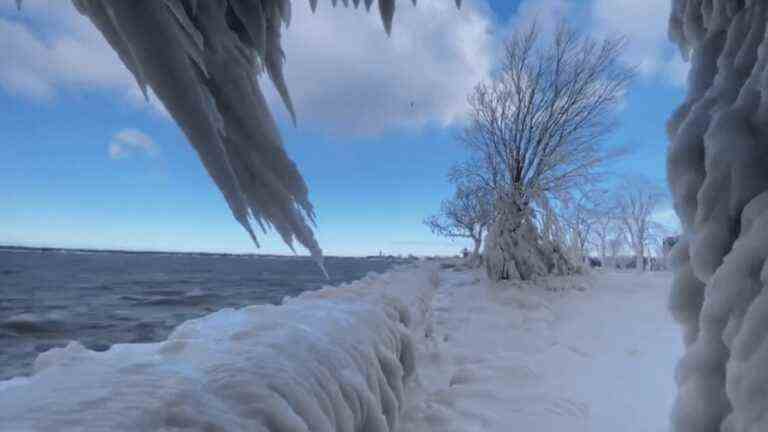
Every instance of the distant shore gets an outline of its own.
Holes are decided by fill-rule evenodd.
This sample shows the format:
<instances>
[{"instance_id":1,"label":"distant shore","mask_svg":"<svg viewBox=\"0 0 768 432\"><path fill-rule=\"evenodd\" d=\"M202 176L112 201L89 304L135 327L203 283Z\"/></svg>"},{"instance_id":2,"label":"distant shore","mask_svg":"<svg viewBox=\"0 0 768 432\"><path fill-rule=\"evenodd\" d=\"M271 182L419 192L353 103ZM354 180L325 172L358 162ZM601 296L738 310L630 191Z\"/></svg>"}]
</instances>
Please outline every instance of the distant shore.
<instances>
[{"instance_id":1,"label":"distant shore","mask_svg":"<svg viewBox=\"0 0 768 432\"><path fill-rule=\"evenodd\" d=\"M288 259L309 260L313 259L310 255L290 255L268 254L240 253L210 252L184 251L163 251L141 250L106 249L47 247L37 247L0 244L0 252L22 252L45 253L76 253L99 254L120 254L143 255L184 255L214 257L257 258ZM410 256L380 255L356 256L326 255L325 259L342 258L373 259L382 259L412 261L415 257Z\"/></svg>"}]
</instances>

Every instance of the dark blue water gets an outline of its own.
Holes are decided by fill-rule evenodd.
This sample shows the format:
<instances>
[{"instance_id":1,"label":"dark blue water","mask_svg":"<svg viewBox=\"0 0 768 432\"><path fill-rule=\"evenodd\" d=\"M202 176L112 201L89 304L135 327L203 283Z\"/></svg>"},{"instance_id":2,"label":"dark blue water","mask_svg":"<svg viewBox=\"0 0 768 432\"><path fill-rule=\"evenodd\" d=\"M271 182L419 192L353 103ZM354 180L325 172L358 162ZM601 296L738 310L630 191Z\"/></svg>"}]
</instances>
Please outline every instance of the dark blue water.
<instances>
[{"instance_id":1,"label":"dark blue water","mask_svg":"<svg viewBox=\"0 0 768 432\"><path fill-rule=\"evenodd\" d=\"M32 363L39 353L76 339L93 350L107 350L112 344L132 342L152 342L162 340L181 322L224 308L266 303L279 304L284 297L361 278L371 271L383 272L399 262L391 259L326 258L326 267L331 277L330 281L326 280L314 262L306 258L110 253L77 253L54 251L0 251L0 380L31 373Z\"/></svg>"}]
</instances>

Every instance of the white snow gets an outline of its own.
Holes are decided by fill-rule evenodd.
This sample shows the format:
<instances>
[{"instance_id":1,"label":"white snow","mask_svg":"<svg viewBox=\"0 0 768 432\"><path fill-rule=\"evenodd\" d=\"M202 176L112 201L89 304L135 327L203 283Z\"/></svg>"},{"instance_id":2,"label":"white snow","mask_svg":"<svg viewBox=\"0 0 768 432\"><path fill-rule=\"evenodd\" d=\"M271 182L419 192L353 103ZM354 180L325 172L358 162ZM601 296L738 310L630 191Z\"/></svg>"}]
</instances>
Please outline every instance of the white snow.
<instances>
[{"instance_id":1,"label":"white snow","mask_svg":"<svg viewBox=\"0 0 768 432\"><path fill-rule=\"evenodd\" d=\"M423 332L424 314L436 281L431 266L367 277L349 285L304 294L280 306L262 305L222 311L179 325L164 343L119 344L104 352L89 351L77 342L41 354L35 362L36 373L29 378L17 378L0 384L0 431L147 431L151 430L260 431L392 431L398 422L404 400L404 387L415 371L413 340L409 332Z\"/></svg>"},{"instance_id":2,"label":"white snow","mask_svg":"<svg viewBox=\"0 0 768 432\"><path fill-rule=\"evenodd\" d=\"M674 398L673 366L683 347L676 326L665 311L670 274L604 274L575 278L554 278L532 283L491 284L480 271L438 270L434 263L422 263L380 275L372 274L358 282L287 298L283 306L252 306L237 310L225 310L180 325L165 343L116 345L104 353L89 351L76 343L41 354L36 363L37 374L0 383L0 431L136 430L403 431L641 431L658 432L668 430L667 414Z\"/></svg>"},{"instance_id":3,"label":"white snow","mask_svg":"<svg viewBox=\"0 0 768 432\"><path fill-rule=\"evenodd\" d=\"M665 310L671 275L667 273L640 275L632 273L598 275L590 277L548 279L549 288L530 283L492 285L484 278L470 272L442 272L440 286L433 302L433 330L428 342L417 345L417 369L422 386L409 394L409 405L404 416L403 431L519 431L660 432L669 430L668 414L675 394L673 374L674 363L683 349L678 328Z\"/></svg>"}]
</instances>

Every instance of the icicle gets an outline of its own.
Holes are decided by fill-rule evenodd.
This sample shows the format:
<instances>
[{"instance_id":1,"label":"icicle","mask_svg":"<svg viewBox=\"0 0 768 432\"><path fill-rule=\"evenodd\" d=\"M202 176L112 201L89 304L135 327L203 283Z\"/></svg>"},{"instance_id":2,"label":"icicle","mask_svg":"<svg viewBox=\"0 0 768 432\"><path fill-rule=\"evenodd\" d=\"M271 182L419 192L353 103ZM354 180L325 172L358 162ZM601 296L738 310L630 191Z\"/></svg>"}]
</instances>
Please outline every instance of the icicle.
<instances>
[{"instance_id":1,"label":"icicle","mask_svg":"<svg viewBox=\"0 0 768 432\"><path fill-rule=\"evenodd\" d=\"M379 9L384 26L385 30L387 34L391 34L392 23L395 11L395 0L379 0Z\"/></svg>"},{"instance_id":2,"label":"icicle","mask_svg":"<svg viewBox=\"0 0 768 432\"><path fill-rule=\"evenodd\" d=\"M294 124L296 124L296 117L291 98L284 78L283 69L284 54L281 45L281 32L280 23L270 19L267 23L267 57L264 59L266 68L270 77L288 110Z\"/></svg>"},{"instance_id":3,"label":"icicle","mask_svg":"<svg viewBox=\"0 0 768 432\"><path fill-rule=\"evenodd\" d=\"M267 47L266 49L267 41L266 30L267 28L265 15L261 1L241 0L230 0L231 6L240 19L244 24L256 51L262 60L266 59Z\"/></svg>"},{"instance_id":4,"label":"icicle","mask_svg":"<svg viewBox=\"0 0 768 432\"><path fill-rule=\"evenodd\" d=\"M141 65L134 56L131 46L127 43L120 30L115 23L109 11L103 3L99 1L85 0L73 0L73 4L80 13L88 15L91 20L115 51L128 70L132 73L146 101L149 101L148 84L142 69Z\"/></svg>"},{"instance_id":5,"label":"icicle","mask_svg":"<svg viewBox=\"0 0 768 432\"><path fill-rule=\"evenodd\" d=\"M165 0L167 6L184 30L187 37L181 39L185 46L185 52L193 59L195 63L203 72L207 77L208 73L203 58L204 43L203 38L199 31L195 28L189 19L184 8L179 2L179 0Z\"/></svg>"},{"instance_id":6,"label":"icicle","mask_svg":"<svg viewBox=\"0 0 768 432\"><path fill-rule=\"evenodd\" d=\"M291 0L278 0L279 10L280 15L287 28L290 25L292 12L291 11Z\"/></svg>"},{"instance_id":7,"label":"icicle","mask_svg":"<svg viewBox=\"0 0 768 432\"><path fill-rule=\"evenodd\" d=\"M181 0L165 0L167 7L173 12L175 17L178 19L180 24L183 28L193 39L198 50L202 51L204 49L203 42L203 38L199 31L194 26L190 20L183 5L179 1Z\"/></svg>"}]
</instances>

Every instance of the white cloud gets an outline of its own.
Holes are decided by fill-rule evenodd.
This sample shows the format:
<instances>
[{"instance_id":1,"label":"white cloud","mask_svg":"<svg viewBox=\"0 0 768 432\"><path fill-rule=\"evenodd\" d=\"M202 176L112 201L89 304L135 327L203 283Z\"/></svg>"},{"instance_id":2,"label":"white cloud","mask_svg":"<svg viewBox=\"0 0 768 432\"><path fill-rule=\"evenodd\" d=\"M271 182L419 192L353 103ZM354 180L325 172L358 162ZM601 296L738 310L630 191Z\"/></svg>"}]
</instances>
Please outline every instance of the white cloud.
<instances>
[{"instance_id":1,"label":"white cloud","mask_svg":"<svg viewBox=\"0 0 768 432\"><path fill-rule=\"evenodd\" d=\"M466 110L466 96L475 84L489 75L502 31L496 27L485 0L467 1L458 12L450 0L421 0L416 8L404 1L399 2L392 37L386 37L378 13L350 8L331 8L329 2L320 2L317 14L311 14L307 1L295 1L292 26L283 33L287 60L285 72L301 125L339 134L376 134L386 130L421 127L430 122L442 127L461 119ZM132 76L88 20L78 14L68 0L26 0L20 13L10 1L0 2L0 51L11 57L0 63L0 88L9 93L41 100L52 100L62 91L83 89L115 92L137 107L147 107ZM510 23L514 26L536 19L545 31L563 16L586 22L595 35L626 34L630 40L626 57L629 62L639 65L642 76L664 79L679 86L684 83L688 68L667 41L666 28L670 0L592 0L585 8L567 0L525 0ZM270 83L262 80L272 107L278 113L285 112ZM165 112L160 102L152 98L152 111Z\"/></svg>"},{"instance_id":2,"label":"white cloud","mask_svg":"<svg viewBox=\"0 0 768 432\"><path fill-rule=\"evenodd\" d=\"M566 0L526 0L521 2L514 17L511 22L512 29L518 26L528 26L535 22L543 34L553 33L556 29L559 22L564 19L573 18L574 9L573 3Z\"/></svg>"},{"instance_id":3,"label":"white cloud","mask_svg":"<svg viewBox=\"0 0 768 432\"><path fill-rule=\"evenodd\" d=\"M483 2L467 1L459 11L450 0L423 0L415 7L404 1L399 2L391 37L387 37L377 12L351 8L330 8L330 2L320 2L317 13L312 14L306 1L294 2L293 22L284 35L286 57L285 72L301 127L309 125L338 134L373 134L389 129L419 127L432 122L443 126L463 117L467 107L466 96L490 71L494 50L490 12ZM276 113L285 111L271 90L268 96Z\"/></svg>"},{"instance_id":4,"label":"white cloud","mask_svg":"<svg viewBox=\"0 0 768 432\"><path fill-rule=\"evenodd\" d=\"M668 39L667 32L667 23L670 11L670 0L592 0L577 4L571 0L524 0L520 5L507 30L512 30L516 27L529 24L535 21L545 35L553 31L558 21L565 18L572 24L598 38L626 35L628 43L624 58L628 64L638 67L638 72L641 78L658 80L674 85L683 87L686 83L689 64L683 61L678 51Z\"/></svg>"},{"instance_id":5,"label":"white cloud","mask_svg":"<svg viewBox=\"0 0 768 432\"><path fill-rule=\"evenodd\" d=\"M158 153L158 149L155 143L150 137L138 130L134 129L124 129L113 136L108 145L108 151L110 159L123 159L136 154L144 154L154 158Z\"/></svg>"},{"instance_id":6,"label":"white cloud","mask_svg":"<svg viewBox=\"0 0 768 432\"><path fill-rule=\"evenodd\" d=\"M629 39L625 57L630 64L637 65L641 76L647 78L658 78L672 84L681 86L685 84L689 65L681 60L679 53L668 40L667 25L671 4L670 0L593 0L591 7L591 21L590 26L595 34L602 36L613 35L624 35Z\"/></svg>"},{"instance_id":7,"label":"white cloud","mask_svg":"<svg viewBox=\"0 0 768 432\"><path fill-rule=\"evenodd\" d=\"M490 13L483 0L467 1L459 11L449 0L422 0L416 8L403 1L399 2L392 36L387 38L377 11L348 8L331 8L329 2L321 2L316 14L311 14L307 1L294 2L293 24L284 33L284 45L287 57L286 76L302 126L311 125L336 133L377 133L391 128L418 127L431 122L446 125L461 117L466 109L466 96L475 84L486 76L491 66L493 47ZM130 73L87 19L79 15L68 0L25 0L22 11L17 13L12 1L0 2L0 52L11 53L11 60L0 63L0 87L9 93L42 100L52 100L60 91L68 89L92 89L114 91L126 97L130 103L143 106L143 99ZM270 83L262 79L275 112L285 112ZM164 111L160 103L153 100L156 110Z\"/></svg>"},{"instance_id":8,"label":"white cloud","mask_svg":"<svg viewBox=\"0 0 768 432\"><path fill-rule=\"evenodd\" d=\"M166 112L160 102L155 99L147 105L132 76L93 25L76 11L71 2L60 0L25 0L21 11L16 11L15 2L5 1L0 2L0 51L6 56L0 64L0 88L8 93L37 100L52 100L63 90L104 90L116 92L137 107L149 107L160 113Z\"/></svg>"}]
</instances>

